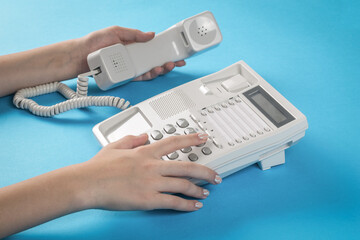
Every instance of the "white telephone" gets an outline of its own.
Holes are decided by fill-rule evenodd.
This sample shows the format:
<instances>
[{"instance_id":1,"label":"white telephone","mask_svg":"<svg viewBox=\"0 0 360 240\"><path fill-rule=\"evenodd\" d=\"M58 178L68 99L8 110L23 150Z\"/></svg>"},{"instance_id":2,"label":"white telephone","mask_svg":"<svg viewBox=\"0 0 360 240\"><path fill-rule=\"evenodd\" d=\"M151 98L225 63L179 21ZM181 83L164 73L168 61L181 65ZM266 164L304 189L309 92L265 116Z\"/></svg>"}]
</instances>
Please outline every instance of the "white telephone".
<instances>
[{"instance_id":1,"label":"white telephone","mask_svg":"<svg viewBox=\"0 0 360 240\"><path fill-rule=\"evenodd\" d=\"M119 44L114 45L100 49L88 55L88 64L91 71L78 76L77 91L75 92L63 83L56 82L19 90L14 97L13 102L18 108L27 109L34 114L39 116L50 117L68 110L90 106L113 106L122 109L126 109L130 103L118 97L106 96L87 96L88 84L88 76L93 76L100 89L105 90L125 83L136 77L168 62L182 60L204 50L218 45L222 40L222 36L220 30L212 13L208 11L199 14L184 20L155 36L154 39L144 43L135 43L127 45ZM67 98L68 100L52 106L41 106L29 98L39 95L50 93L57 91Z\"/></svg>"},{"instance_id":2,"label":"white telephone","mask_svg":"<svg viewBox=\"0 0 360 240\"><path fill-rule=\"evenodd\" d=\"M190 82L165 92L136 105L96 125L92 130L102 146L131 134L135 135L147 132L151 142L177 134L187 134L195 132L205 132L210 136L208 143L179 150L163 157L164 160L171 161L177 160L198 162L215 170L223 177L257 162L263 170L285 162L284 150L297 142L303 137L308 126L306 117L244 62L240 61L218 72ZM215 46L221 42L222 38L219 28L212 14L208 11L186 19L163 32L147 43L138 43L124 46L119 44L102 49L90 54L87 59L91 72L79 75L76 93L62 83L52 83L18 91L15 95L13 101L16 106L28 110L37 115L48 117L74 108L90 106L114 106L125 110L129 103L118 97L97 97L87 96L87 76L94 76L99 87L105 90L125 82L169 61L175 61L186 58L200 51ZM58 91L70 100L51 106L40 106L28 97L53 92Z\"/></svg>"},{"instance_id":3,"label":"white telephone","mask_svg":"<svg viewBox=\"0 0 360 240\"><path fill-rule=\"evenodd\" d=\"M197 132L206 132L210 137L206 144L182 149L162 157L167 161L191 161L205 165L215 170L224 177L252 164L257 163L264 170L285 162L284 150L298 142L304 135L308 126L306 117L259 75L247 65L244 61L240 61L218 72L192 81L158 95L136 105L96 125L93 129L94 134L102 146L131 134L135 135L147 132L151 143L176 134L187 134Z\"/></svg>"}]
</instances>

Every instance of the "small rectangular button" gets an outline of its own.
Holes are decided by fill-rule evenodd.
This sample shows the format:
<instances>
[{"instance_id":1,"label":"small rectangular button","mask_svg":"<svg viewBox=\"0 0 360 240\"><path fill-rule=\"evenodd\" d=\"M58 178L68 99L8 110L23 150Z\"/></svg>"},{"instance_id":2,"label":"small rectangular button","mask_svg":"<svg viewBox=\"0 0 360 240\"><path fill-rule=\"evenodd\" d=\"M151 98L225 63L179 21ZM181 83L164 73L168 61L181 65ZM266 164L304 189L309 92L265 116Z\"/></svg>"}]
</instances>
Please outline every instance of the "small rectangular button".
<instances>
[{"instance_id":1,"label":"small rectangular button","mask_svg":"<svg viewBox=\"0 0 360 240\"><path fill-rule=\"evenodd\" d=\"M238 74L222 82L221 84L227 91L232 92L237 92L242 90L248 87L249 85L249 83L247 81L242 75Z\"/></svg>"}]
</instances>

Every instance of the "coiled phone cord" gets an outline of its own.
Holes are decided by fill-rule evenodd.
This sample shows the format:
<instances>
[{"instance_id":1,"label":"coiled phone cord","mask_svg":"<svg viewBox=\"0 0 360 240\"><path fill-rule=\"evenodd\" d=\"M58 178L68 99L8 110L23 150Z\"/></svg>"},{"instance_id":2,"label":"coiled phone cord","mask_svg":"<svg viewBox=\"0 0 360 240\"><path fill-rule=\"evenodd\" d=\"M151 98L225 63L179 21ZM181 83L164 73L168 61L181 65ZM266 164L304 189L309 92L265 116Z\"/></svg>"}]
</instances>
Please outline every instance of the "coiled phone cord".
<instances>
[{"instance_id":1,"label":"coiled phone cord","mask_svg":"<svg viewBox=\"0 0 360 240\"><path fill-rule=\"evenodd\" d=\"M13 99L14 105L18 108L27 109L33 114L44 117L50 117L69 110L78 108L82 108L90 106L111 106L119 108L123 110L127 108L130 103L122 98L110 96L87 96L88 88L88 77L99 73L100 70L92 70L92 71L79 75L77 82L77 91L76 93L66 85L59 82L55 82L27 88L17 91ZM33 100L29 99L29 98L49 93L56 92L56 90L69 100L50 106L43 106L38 104Z\"/></svg>"}]
</instances>

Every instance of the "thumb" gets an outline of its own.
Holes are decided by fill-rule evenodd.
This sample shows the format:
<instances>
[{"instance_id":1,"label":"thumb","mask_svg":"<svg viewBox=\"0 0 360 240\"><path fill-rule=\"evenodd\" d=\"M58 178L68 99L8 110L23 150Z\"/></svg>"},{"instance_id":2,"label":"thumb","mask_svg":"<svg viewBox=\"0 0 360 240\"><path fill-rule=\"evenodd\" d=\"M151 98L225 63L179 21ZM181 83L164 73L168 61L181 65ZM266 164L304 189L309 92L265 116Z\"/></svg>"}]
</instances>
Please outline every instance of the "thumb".
<instances>
[{"instance_id":1,"label":"thumb","mask_svg":"<svg viewBox=\"0 0 360 240\"><path fill-rule=\"evenodd\" d=\"M146 42L154 38L155 34L154 32L138 32L136 36L135 42Z\"/></svg>"},{"instance_id":2,"label":"thumb","mask_svg":"<svg viewBox=\"0 0 360 240\"><path fill-rule=\"evenodd\" d=\"M143 32L139 30L135 29L121 27L118 27L116 28L120 41L125 43L126 44L137 42L146 42L154 38L155 34L154 32Z\"/></svg>"},{"instance_id":3,"label":"thumb","mask_svg":"<svg viewBox=\"0 0 360 240\"><path fill-rule=\"evenodd\" d=\"M108 145L109 148L118 149L130 149L135 148L139 146L143 145L147 142L148 138L148 135L145 133L138 136L129 135L124 137L119 140Z\"/></svg>"}]
</instances>

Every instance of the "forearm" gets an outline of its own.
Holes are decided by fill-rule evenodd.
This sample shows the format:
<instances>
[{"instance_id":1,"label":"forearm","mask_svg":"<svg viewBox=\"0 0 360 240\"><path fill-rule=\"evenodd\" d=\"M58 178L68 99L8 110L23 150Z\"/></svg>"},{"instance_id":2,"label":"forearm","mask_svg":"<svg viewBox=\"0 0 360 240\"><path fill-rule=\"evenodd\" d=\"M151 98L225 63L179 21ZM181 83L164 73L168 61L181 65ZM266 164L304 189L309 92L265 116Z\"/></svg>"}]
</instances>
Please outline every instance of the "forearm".
<instances>
[{"instance_id":1,"label":"forearm","mask_svg":"<svg viewBox=\"0 0 360 240\"><path fill-rule=\"evenodd\" d=\"M32 227L53 219L67 214L85 209L86 205L84 199L85 186L83 186L84 178L81 173L82 165L78 164L53 171L33 178L4 188L0 189L0 238L4 237L9 235Z\"/></svg>"},{"instance_id":2,"label":"forearm","mask_svg":"<svg viewBox=\"0 0 360 240\"><path fill-rule=\"evenodd\" d=\"M85 38L80 38L78 39L70 40L42 47L23 52L0 56L0 97L11 94L20 89L27 87L35 86L50 82L60 81L73 78L79 74L88 70L86 59L88 52L84 43Z\"/></svg>"}]
</instances>

